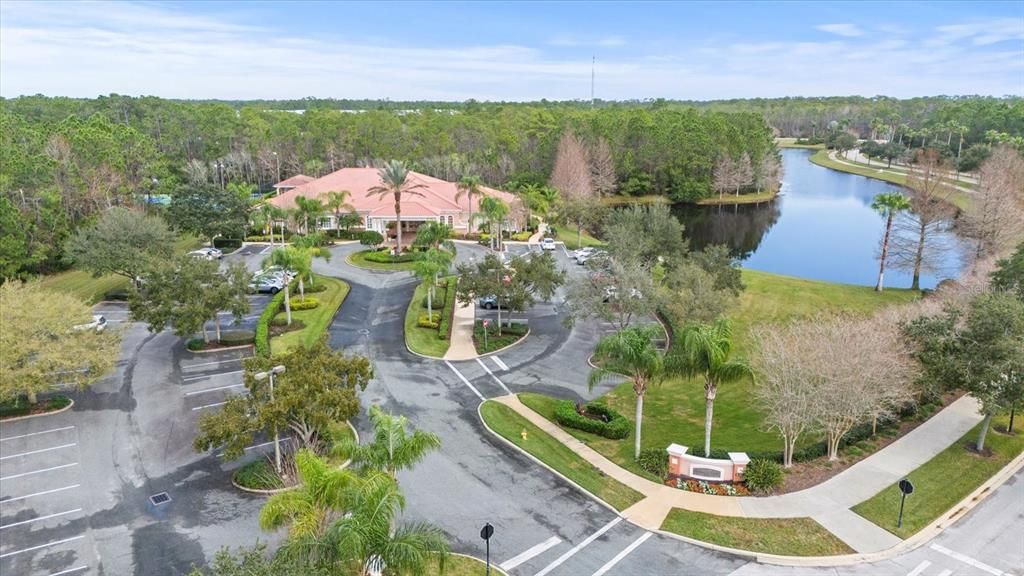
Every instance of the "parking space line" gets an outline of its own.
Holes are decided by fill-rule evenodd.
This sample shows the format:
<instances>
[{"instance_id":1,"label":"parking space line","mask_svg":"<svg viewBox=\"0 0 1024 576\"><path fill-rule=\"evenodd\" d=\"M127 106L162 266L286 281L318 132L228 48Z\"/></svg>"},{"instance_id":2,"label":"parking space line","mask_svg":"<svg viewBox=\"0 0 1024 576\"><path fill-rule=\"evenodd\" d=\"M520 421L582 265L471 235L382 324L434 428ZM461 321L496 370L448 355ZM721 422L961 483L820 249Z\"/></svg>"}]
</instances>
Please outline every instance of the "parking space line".
<instances>
[{"instance_id":1,"label":"parking space line","mask_svg":"<svg viewBox=\"0 0 1024 576\"><path fill-rule=\"evenodd\" d=\"M211 408L224 405L228 402L227 401L216 403L195 407L190 410L195 411L196 411L208 408Z\"/></svg>"},{"instance_id":2,"label":"parking space line","mask_svg":"<svg viewBox=\"0 0 1024 576\"><path fill-rule=\"evenodd\" d=\"M251 446L246 447L242 450L246 451L255 449L270 445L274 443L273 441L268 441L263 443ZM280 443L284 443L293 439L292 437L286 437L280 439ZM223 456L223 452L222 452L217 454L217 458Z\"/></svg>"},{"instance_id":3,"label":"parking space line","mask_svg":"<svg viewBox=\"0 0 1024 576\"><path fill-rule=\"evenodd\" d=\"M486 401L486 398L466 379L464 375L460 372L447 360L443 361L458 377L462 382L472 390L481 401Z\"/></svg>"},{"instance_id":4,"label":"parking space line","mask_svg":"<svg viewBox=\"0 0 1024 576\"><path fill-rule=\"evenodd\" d=\"M66 486L64 487L35 493L22 496L0 499L0 504L23 500L30 498L64 491L80 487L79 483L74 485Z\"/></svg>"},{"instance_id":5,"label":"parking space line","mask_svg":"<svg viewBox=\"0 0 1024 576\"><path fill-rule=\"evenodd\" d=\"M951 569L946 569L944 570L937 575L939 576L951 576L953 572Z\"/></svg>"},{"instance_id":6,"label":"parking space line","mask_svg":"<svg viewBox=\"0 0 1024 576\"><path fill-rule=\"evenodd\" d=\"M42 453L65 448L73 447L77 445L77 443L71 443L63 445L41 449L31 451L22 453L5 456L0 457L0 461L1 461L13 458L26 456L35 454Z\"/></svg>"},{"instance_id":7,"label":"parking space line","mask_svg":"<svg viewBox=\"0 0 1024 576\"><path fill-rule=\"evenodd\" d=\"M0 554L0 558L4 558L22 553L41 549L81 539L85 538L85 534L73 537L64 539L16 551Z\"/></svg>"},{"instance_id":8,"label":"parking space line","mask_svg":"<svg viewBox=\"0 0 1024 576\"><path fill-rule=\"evenodd\" d=\"M957 560L961 562L972 566L995 576L1003 576L1004 572L966 555L952 550L938 544L933 543L929 547L933 550Z\"/></svg>"},{"instance_id":9,"label":"parking space line","mask_svg":"<svg viewBox=\"0 0 1024 576\"><path fill-rule=\"evenodd\" d=\"M84 570L87 570L90 566L84 565L54 573L49 576L60 576L70 574Z\"/></svg>"},{"instance_id":10,"label":"parking space line","mask_svg":"<svg viewBox=\"0 0 1024 576\"><path fill-rule=\"evenodd\" d=\"M501 388L508 394L511 394L511 392L505 385L486 365L481 358L477 357L476 360L478 363L493 380L498 383Z\"/></svg>"},{"instance_id":11,"label":"parking space line","mask_svg":"<svg viewBox=\"0 0 1024 576\"><path fill-rule=\"evenodd\" d=\"M509 571L544 552L560 543L561 539L556 536L552 536L551 538L532 547L500 564L499 568L504 571Z\"/></svg>"},{"instance_id":12,"label":"parking space line","mask_svg":"<svg viewBox=\"0 0 1024 576\"><path fill-rule=\"evenodd\" d=\"M185 397L201 394L222 390L239 387L243 387L245 385L241 383L239 384L235 384L206 389L193 391L188 392L184 394Z\"/></svg>"},{"instance_id":13,"label":"parking space line","mask_svg":"<svg viewBox=\"0 0 1024 576\"><path fill-rule=\"evenodd\" d=\"M912 570L906 576L918 576L924 572L931 564L931 562L927 560L923 560Z\"/></svg>"},{"instance_id":14,"label":"parking space line","mask_svg":"<svg viewBox=\"0 0 1024 576\"><path fill-rule=\"evenodd\" d=\"M64 427L48 430L13 436L5 438L0 438L0 442L12 440L34 436L56 432L74 429L76 426L67 426Z\"/></svg>"},{"instance_id":15,"label":"parking space line","mask_svg":"<svg viewBox=\"0 0 1024 576\"><path fill-rule=\"evenodd\" d=\"M632 552L654 534L650 532L646 532L638 538L594 573L592 576L602 576L612 569L615 565Z\"/></svg>"},{"instance_id":16,"label":"parking space line","mask_svg":"<svg viewBox=\"0 0 1024 576\"><path fill-rule=\"evenodd\" d=\"M215 373L206 375L196 376L183 377L183 381L192 381L206 379L218 376L232 375L236 374L240 374L244 373L244 370L238 370L234 371L219 373Z\"/></svg>"},{"instance_id":17,"label":"parking space line","mask_svg":"<svg viewBox=\"0 0 1024 576\"><path fill-rule=\"evenodd\" d=\"M617 517L558 558L539 572L534 576L544 576L559 566L578 552L591 543L620 522L623 517Z\"/></svg>"},{"instance_id":18,"label":"parking space line","mask_svg":"<svg viewBox=\"0 0 1024 576\"><path fill-rule=\"evenodd\" d=\"M48 472L78 465L78 463L76 462L38 470L1 477L0 476L0 481L4 481L26 476Z\"/></svg>"},{"instance_id":19,"label":"parking space line","mask_svg":"<svg viewBox=\"0 0 1024 576\"><path fill-rule=\"evenodd\" d=\"M509 367L497 356L491 356L491 360L495 363L500 370L504 371L508 371Z\"/></svg>"},{"instance_id":20,"label":"parking space line","mask_svg":"<svg viewBox=\"0 0 1024 576\"><path fill-rule=\"evenodd\" d=\"M82 511L82 507L77 509L51 514L5 525L0 525L0 530L30 523L49 519Z\"/></svg>"},{"instance_id":21,"label":"parking space line","mask_svg":"<svg viewBox=\"0 0 1024 576\"><path fill-rule=\"evenodd\" d=\"M182 367L188 369L192 368L196 368L204 366L216 365L224 363L234 362L239 361L249 356L243 357L233 358L215 361L195 364L189 364Z\"/></svg>"}]
</instances>

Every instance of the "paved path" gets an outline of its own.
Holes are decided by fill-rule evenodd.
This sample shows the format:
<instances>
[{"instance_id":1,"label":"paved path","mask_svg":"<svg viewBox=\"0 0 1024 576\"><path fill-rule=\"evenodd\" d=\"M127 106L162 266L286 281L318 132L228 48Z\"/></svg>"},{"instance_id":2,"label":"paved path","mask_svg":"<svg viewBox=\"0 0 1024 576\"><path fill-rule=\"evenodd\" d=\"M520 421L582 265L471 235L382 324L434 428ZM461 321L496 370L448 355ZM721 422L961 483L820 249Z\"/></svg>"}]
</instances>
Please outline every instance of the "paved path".
<instances>
[{"instance_id":1,"label":"paved path","mask_svg":"<svg viewBox=\"0 0 1024 576\"><path fill-rule=\"evenodd\" d=\"M871 497L929 460L961 437L981 420L976 400L965 395L900 439L825 482L802 491L771 497L735 497L713 496L678 490L650 481L622 468L521 403L516 396L506 396L498 399L567 446L605 474L645 495L644 499L623 512L623 516L647 529L658 529L672 508L678 508L721 515L768 518L785 517L811 517L858 552L877 552L896 545L900 539L851 511L850 507Z\"/></svg>"},{"instance_id":2,"label":"paved path","mask_svg":"<svg viewBox=\"0 0 1024 576\"><path fill-rule=\"evenodd\" d=\"M896 176L907 176L906 172L896 171L896 170L870 167L852 163L837 155L836 151L829 151L828 155L830 159L846 166L869 170L874 170L880 173L887 173ZM957 190L967 194L972 194L976 193L976 190L962 186L949 184Z\"/></svg>"},{"instance_id":3,"label":"paved path","mask_svg":"<svg viewBox=\"0 0 1024 576\"><path fill-rule=\"evenodd\" d=\"M478 357L472 339L475 317L475 303L471 302L466 305L457 301L453 316L449 350L444 355L444 360L468 360Z\"/></svg>"},{"instance_id":4,"label":"paved path","mask_svg":"<svg viewBox=\"0 0 1024 576\"><path fill-rule=\"evenodd\" d=\"M906 174L907 170L906 165L901 164L897 164L893 166L886 166L883 160L875 159L871 160L862 154L859 149L853 149L846 153L846 159L856 162L868 165L869 168L883 168L887 171L897 173ZM976 178L964 173L959 173L959 182L977 185L978 182ZM943 171L943 174L952 181L957 181L957 173L954 171ZM852 153L853 158L849 158Z\"/></svg>"}]
</instances>

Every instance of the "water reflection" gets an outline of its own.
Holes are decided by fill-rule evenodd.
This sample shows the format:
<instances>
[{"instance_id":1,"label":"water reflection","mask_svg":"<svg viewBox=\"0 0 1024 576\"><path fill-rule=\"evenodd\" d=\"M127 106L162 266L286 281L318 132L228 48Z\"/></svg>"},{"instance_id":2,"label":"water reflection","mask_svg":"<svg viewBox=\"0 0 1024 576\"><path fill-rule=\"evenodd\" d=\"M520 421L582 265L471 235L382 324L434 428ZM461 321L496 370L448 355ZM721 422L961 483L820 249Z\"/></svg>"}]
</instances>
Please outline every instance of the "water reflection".
<instances>
[{"instance_id":1,"label":"water reflection","mask_svg":"<svg viewBox=\"0 0 1024 576\"><path fill-rule=\"evenodd\" d=\"M754 205L711 207L679 206L673 211L684 224L692 247L698 249L709 244L726 244L745 267L788 275L852 284L873 285L877 274L877 248L884 229L884 220L869 207L875 195L900 189L884 182L822 168L809 162L810 150L787 149L782 152L785 171L782 196L771 202ZM936 269L922 276L921 287L934 287L940 279L956 275L961 268L960 242L950 231L937 240L948 247L937 260ZM887 269L887 286L909 287L912 278L909 271Z\"/></svg>"}]
</instances>

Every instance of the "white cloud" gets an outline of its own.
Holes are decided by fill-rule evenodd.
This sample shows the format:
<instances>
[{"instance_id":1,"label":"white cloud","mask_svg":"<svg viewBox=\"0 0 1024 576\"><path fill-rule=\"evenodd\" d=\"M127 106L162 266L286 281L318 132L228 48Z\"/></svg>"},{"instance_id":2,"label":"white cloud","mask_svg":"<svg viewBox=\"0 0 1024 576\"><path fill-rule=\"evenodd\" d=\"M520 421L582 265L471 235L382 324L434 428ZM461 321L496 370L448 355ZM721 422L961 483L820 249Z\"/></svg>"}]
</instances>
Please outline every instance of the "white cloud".
<instances>
[{"instance_id":1,"label":"white cloud","mask_svg":"<svg viewBox=\"0 0 1024 576\"><path fill-rule=\"evenodd\" d=\"M861 37L864 33L860 28L853 24L849 23L836 23L834 24L824 24L816 26L815 28L821 31L845 37Z\"/></svg>"},{"instance_id":2,"label":"white cloud","mask_svg":"<svg viewBox=\"0 0 1024 576\"><path fill-rule=\"evenodd\" d=\"M560 34L550 39L548 44L553 46L568 47L619 47L627 45L626 38L618 35L614 35L594 38L589 38L566 34Z\"/></svg>"}]
</instances>

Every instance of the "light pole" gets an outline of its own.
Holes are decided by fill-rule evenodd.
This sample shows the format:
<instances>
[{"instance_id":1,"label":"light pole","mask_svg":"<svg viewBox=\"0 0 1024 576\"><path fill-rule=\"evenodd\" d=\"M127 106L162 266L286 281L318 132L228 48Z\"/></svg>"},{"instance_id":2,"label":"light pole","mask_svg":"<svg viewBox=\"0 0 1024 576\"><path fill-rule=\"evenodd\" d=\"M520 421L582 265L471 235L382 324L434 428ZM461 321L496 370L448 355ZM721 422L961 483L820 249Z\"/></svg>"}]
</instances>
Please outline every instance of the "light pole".
<instances>
[{"instance_id":1,"label":"light pole","mask_svg":"<svg viewBox=\"0 0 1024 576\"><path fill-rule=\"evenodd\" d=\"M270 394L270 400L273 401L274 385L274 375L284 373L287 368L283 365L279 365L271 368L269 371L256 373L253 377L258 381L262 381L269 378ZM274 430L275 467L278 474L281 475L281 460L278 429L275 425Z\"/></svg>"},{"instance_id":2,"label":"light pole","mask_svg":"<svg viewBox=\"0 0 1024 576\"><path fill-rule=\"evenodd\" d=\"M159 185L159 181L156 177L152 177L152 186L147 192L147 199L146 212L149 212L151 210L152 198L152 191Z\"/></svg>"}]
</instances>

